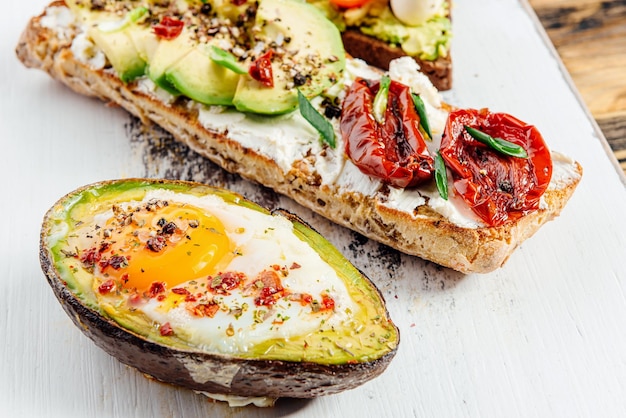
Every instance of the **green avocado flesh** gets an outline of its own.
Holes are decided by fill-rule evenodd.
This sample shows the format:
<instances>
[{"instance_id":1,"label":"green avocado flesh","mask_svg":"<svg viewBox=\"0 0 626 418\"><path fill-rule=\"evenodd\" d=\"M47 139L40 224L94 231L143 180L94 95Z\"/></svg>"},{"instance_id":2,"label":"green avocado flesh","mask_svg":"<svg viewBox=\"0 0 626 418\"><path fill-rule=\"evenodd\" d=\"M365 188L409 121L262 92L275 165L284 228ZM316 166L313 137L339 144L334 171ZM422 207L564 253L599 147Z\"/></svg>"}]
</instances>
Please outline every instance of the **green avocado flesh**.
<instances>
[{"instance_id":1,"label":"green avocado flesh","mask_svg":"<svg viewBox=\"0 0 626 418\"><path fill-rule=\"evenodd\" d=\"M181 93L194 100L209 105L232 105L240 75L214 62L211 58L210 44L203 44L195 46L181 59L166 70L165 75L168 82Z\"/></svg>"},{"instance_id":2,"label":"green avocado flesh","mask_svg":"<svg viewBox=\"0 0 626 418\"><path fill-rule=\"evenodd\" d=\"M268 39L277 39L281 37L289 41L285 45L286 51L296 51L287 59L302 64L295 69L311 67L315 69L307 73L304 69L300 74L307 74L304 84L297 86L304 95L310 98L318 95L337 81L345 65L345 54L340 34L336 27L311 5L293 0L264 0L260 2L256 17L257 24L261 29L261 33ZM241 77L233 102L238 110L257 113L280 114L294 110L298 107L297 92L294 86L294 80L289 69L283 70L281 60L271 63L275 82L272 89L249 77Z\"/></svg>"},{"instance_id":3,"label":"green avocado flesh","mask_svg":"<svg viewBox=\"0 0 626 418\"><path fill-rule=\"evenodd\" d=\"M48 277L54 287L69 290L69 294L87 308L89 315L95 313L125 331L174 350L201 352L253 360L278 360L333 365L368 363L393 354L399 342L398 330L389 318L382 297L374 285L326 240L296 217L288 213L272 213L234 193L193 183L137 179L130 179L95 184L78 190L64 197L47 213L42 230L42 266L49 263Z\"/></svg>"},{"instance_id":4,"label":"green avocado flesh","mask_svg":"<svg viewBox=\"0 0 626 418\"><path fill-rule=\"evenodd\" d=\"M194 0L149 3L149 12L138 21L123 25L116 30L100 30L98 22L124 21L141 2L129 0L121 1L106 0L97 7L93 3L70 0L67 4L81 20L87 23L88 33L96 45L100 47L122 81L129 82L145 75L160 87L175 95L183 95L203 104L234 106L238 111L272 115L290 112L298 108L297 93L299 89L308 99L322 94L339 80L345 68L345 53L339 30L317 8L300 0L265 0L236 3L221 0L199 1ZM232 53L238 65L245 70L255 66L259 57L270 52L273 87L249 73L240 74L211 59L210 48L213 45ZM181 33L171 38L157 37L153 28L165 17L181 18L185 24Z\"/></svg>"},{"instance_id":5,"label":"green avocado flesh","mask_svg":"<svg viewBox=\"0 0 626 418\"><path fill-rule=\"evenodd\" d=\"M328 0L305 0L317 8L343 32L348 28L356 29L364 34L378 39L391 45L400 47L407 55L417 57L426 61L432 61L449 54L450 44L452 35L451 26L451 21L448 15L449 2L443 2L435 13L426 21L418 25L410 26L403 23L395 16L387 2L366 2L362 7L346 9L337 8Z\"/></svg>"}]
</instances>

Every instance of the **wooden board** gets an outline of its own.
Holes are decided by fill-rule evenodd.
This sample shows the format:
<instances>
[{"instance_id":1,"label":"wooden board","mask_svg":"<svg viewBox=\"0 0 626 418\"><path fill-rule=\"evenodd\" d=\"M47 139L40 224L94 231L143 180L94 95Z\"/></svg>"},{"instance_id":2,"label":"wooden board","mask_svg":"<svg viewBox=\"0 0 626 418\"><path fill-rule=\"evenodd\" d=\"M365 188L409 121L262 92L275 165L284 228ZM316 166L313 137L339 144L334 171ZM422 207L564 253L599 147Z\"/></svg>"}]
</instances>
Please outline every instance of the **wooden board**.
<instances>
[{"instance_id":1,"label":"wooden board","mask_svg":"<svg viewBox=\"0 0 626 418\"><path fill-rule=\"evenodd\" d=\"M529 0L572 77L586 104L599 125L619 161L622 168L626 171L626 2L622 0L605 1L595 0Z\"/></svg>"},{"instance_id":2,"label":"wooden board","mask_svg":"<svg viewBox=\"0 0 626 418\"><path fill-rule=\"evenodd\" d=\"M458 0L455 9L455 88L444 96L448 102L465 107L488 107L513 114L538 126L552 147L582 162L585 177L562 215L520 246L504 268L487 275L462 275L410 256L405 256L334 225L259 186L226 173L174 142L162 132L147 131L123 111L71 92L41 72L25 69L12 53L28 18L41 12L47 0L5 3L0 19L3 35L0 39L0 143L3 157L0 166L0 217L4 221L0 241L0 359L0 417L277 417L445 417L626 416L626 272L623 265L626 252L626 194L623 175L608 156L606 143L538 24L529 14L529 6L516 0ZM280 400L275 409L229 408L194 393L151 381L105 354L77 329L63 311L46 282L38 261L39 225L46 210L62 195L89 182L131 176L145 176L189 179L229 187L265 204L285 207L296 212L327 237L377 284L387 300L390 314L401 330L399 353L383 375L357 389L334 396L307 401Z\"/></svg>"}]
</instances>

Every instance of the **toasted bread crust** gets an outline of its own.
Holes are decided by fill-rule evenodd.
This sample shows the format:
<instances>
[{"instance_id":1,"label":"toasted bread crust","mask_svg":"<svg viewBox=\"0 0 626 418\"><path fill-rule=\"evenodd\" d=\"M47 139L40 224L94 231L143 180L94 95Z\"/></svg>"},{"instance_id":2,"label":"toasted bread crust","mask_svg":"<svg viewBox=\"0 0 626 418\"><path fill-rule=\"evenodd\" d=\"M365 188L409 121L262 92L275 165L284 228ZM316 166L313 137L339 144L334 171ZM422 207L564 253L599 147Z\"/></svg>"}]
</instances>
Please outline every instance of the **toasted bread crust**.
<instances>
[{"instance_id":1,"label":"toasted bread crust","mask_svg":"<svg viewBox=\"0 0 626 418\"><path fill-rule=\"evenodd\" d=\"M379 40L366 35L360 32L356 29L348 29L342 33L342 38L346 52L354 57L363 59L370 65L387 70L390 62L394 59L407 55L401 48L392 46ZM433 61L429 61L423 60L417 57L411 57L417 62L420 67L420 71L427 75L435 87L439 90L448 90L452 88L452 61L449 54L445 57L440 57Z\"/></svg>"},{"instance_id":2,"label":"toasted bread crust","mask_svg":"<svg viewBox=\"0 0 626 418\"><path fill-rule=\"evenodd\" d=\"M176 139L186 144L195 151L229 171L261 184L289 197L332 221L405 253L417 256L464 273L486 273L502 266L517 246L532 235L546 222L558 216L576 187L582 174L582 168L576 163L577 176L573 176L560 189L549 189L545 195L546 206L504 226L472 229L457 226L426 206L421 206L416 216L385 206L378 198L344 190L335 185L321 184L317 175L308 171L305 164L296 163L286 173L271 159L245 147L221 133L208 130L199 123L196 112L179 102L169 105L139 91L134 83L124 84L110 71L96 70L77 60L69 49L68 41L59 40L52 31L41 26L39 16L31 20L23 33L16 50L18 57L27 67L42 69L78 93L99 98L120 106L146 123L153 122L170 132Z\"/></svg>"}]
</instances>

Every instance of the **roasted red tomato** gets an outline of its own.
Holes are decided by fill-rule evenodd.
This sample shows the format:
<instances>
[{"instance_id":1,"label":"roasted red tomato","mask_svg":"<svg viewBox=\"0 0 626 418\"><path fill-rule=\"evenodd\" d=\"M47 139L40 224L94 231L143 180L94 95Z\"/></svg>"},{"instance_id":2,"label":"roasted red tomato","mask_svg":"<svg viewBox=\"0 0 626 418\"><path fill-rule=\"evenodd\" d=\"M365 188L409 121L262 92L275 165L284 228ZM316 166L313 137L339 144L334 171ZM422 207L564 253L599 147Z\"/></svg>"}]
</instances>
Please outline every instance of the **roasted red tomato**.
<instances>
[{"instance_id":1,"label":"roasted red tomato","mask_svg":"<svg viewBox=\"0 0 626 418\"><path fill-rule=\"evenodd\" d=\"M271 64L272 64L271 60L273 56L273 50L270 49L262 55L252 62L249 68L249 75L254 79L260 82L264 85L268 87L274 87L273 78L273 73Z\"/></svg>"},{"instance_id":2,"label":"roasted red tomato","mask_svg":"<svg viewBox=\"0 0 626 418\"><path fill-rule=\"evenodd\" d=\"M153 31L158 37L162 39L169 40L174 39L179 36L182 31L184 27L184 22L178 19L167 16L164 16L159 23L153 26Z\"/></svg>"},{"instance_id":3,"label":"roasted red tomato","mask_svg":"<svg viewBox=\"0 0 626 418\"><path fill-rule=\"evenodd\" d=\"M468 109L454 111L450 113L442 139L440 153L452 175L455 190L484 222L491 226L497 226L516 219L538 208L540 199L549 184L552 173L552 162L550 152L538 130L514 117L504 113L492 113L485 109ZM528 158L511 157L502 154L475 139L465 130L466 125L496 138L500 138L520 146L526 150Z\"/></svg>"},{"instance_id":4,"label":"roasted red tomato","mask_svg":"<svg viewBox=\"0 0 626 418\"><path fill-rule=\"evenodd\" d=\"M432 178L434 166L434 160L428 152L424 138L419 129L420 119L414 106L409 87L392 80L389 87L388 101L383 123L377 121L373 113L373 102L381 82L356 79L343 102L340 123L340 129L345 142L345 150L349 158L363 173L378 178L387 183L402 188L415 186Z\"/></svg>"}]
</instances>

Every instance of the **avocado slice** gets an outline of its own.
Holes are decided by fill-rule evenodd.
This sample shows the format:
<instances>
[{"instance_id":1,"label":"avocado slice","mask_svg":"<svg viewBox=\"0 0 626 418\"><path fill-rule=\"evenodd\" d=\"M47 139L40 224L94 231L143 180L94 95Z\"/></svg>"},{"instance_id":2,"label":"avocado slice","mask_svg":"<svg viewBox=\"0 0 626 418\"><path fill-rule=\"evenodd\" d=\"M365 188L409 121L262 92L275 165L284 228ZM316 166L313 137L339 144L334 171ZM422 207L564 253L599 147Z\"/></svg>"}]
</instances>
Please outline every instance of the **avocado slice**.
<instances>
[{"instance_id":1,"label":"avocado slice","mask_svg":"<svg viewBox=\"0 0 626 418\"><path fill-rule=\"evenodd\" d=\"M396 353L400 333L388 315L382 295L371 282L332 245L295 215L282 211L270 212L235 193L197 183L148 179L127 179L91 184L62 197L45 215L40 240L40 262L51 288L74 323L100 347L124 363L156 379L205 393L251 397L286 397L307 398L336 393L358 386L382 373Z\"/></svg>"},{"instance_id":2,"label":"avocado slice","mask_svg":"<svg viewBox=\"0 0 626 418\"><path fill-rule=\"evenodd\" d=\"M198 43L192 40L189 30L185 28L180 35L173 39L169 40L160 40L149 62L147 74L149 78L162 88L175 95L180 93L176 88L167 78L167 71L179 61L192 51Z\"/></svg>"},{"instance_id":3,"label":"avocado slice","mask_svg":"<svg viewBox=\"0 0 626 418\"><path fill-rule=\"evenodd\" d=\"M307 3L295 0L261 0L256 15L256 23L260 30L261 37L267 45L282 38L283 42L279 48L285 50L285 54L271 63L274 80L274 87L268 87L250 77L241 77L233 101L234 106L240 111L264 114L280 114L295 110L298 104L297 88L308 98L316 96L338 81L345 66L345 53L340 33L334 24L330 21L315 7ZM295 80L292 71L298 74Z\"/></svg>"},{"instance_id":4,"label":"avocado slice","mask_svg":"<svg viewBox=\"0 0 626 418\"><path fill-rule=\"evenodd\" d=\"M181 59L166 70L165 75L168 82L181 93L194 100L209 105L231 105L240 75L214 62L211 58L211 46L214 42L199 44Z\"/></svg>"},{"instance_id":5,"label":"avocado slice","mask_svg":"<svg viewBox=\"0 0 626 418\"><path fill-rule=\"evenodd\" d=\"M149 26L139 25L132 25L125 30L131 39L136 50L140 58L147 63L150 63L159 45L159 39L151 29Z\"/></svg>"},{"instance_id":6,"label":"avocado slice","mask_svg":"<svg viewBox=\"0 0 626 418\"><path fill-rule=\"evenodd\" d=\"M149 31L148 27L143 27L135 23L108 12L98 12L88 11L81 5L70 2L71 6L79 18L89 23L87 32L97 46L102 50L122 81L127 83L145 74L146 66L146 60L141 57L131 36L131 32L138 32Z\"/></svg>"}]
</instances>

